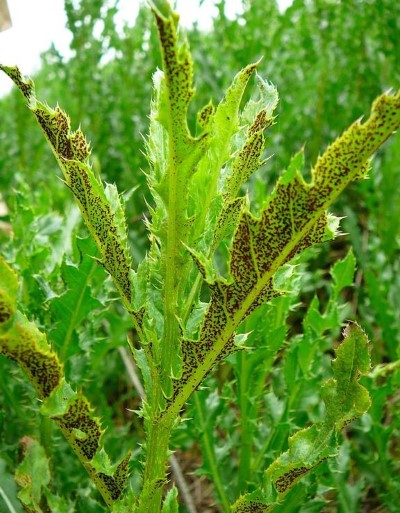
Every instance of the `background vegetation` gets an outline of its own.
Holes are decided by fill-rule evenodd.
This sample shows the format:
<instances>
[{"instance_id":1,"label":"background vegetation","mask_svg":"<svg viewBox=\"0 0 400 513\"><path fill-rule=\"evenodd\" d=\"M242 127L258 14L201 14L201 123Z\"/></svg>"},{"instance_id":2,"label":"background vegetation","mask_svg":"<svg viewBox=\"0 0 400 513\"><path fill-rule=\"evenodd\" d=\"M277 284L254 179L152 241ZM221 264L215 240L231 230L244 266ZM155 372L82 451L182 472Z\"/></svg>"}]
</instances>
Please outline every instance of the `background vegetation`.
<instances>
[{"instance_id":1,"label":"background vegetation","mask_svg":"<svg viewBox=\"0 0 400 513\"><path fill-rule=\"evenodd\" d=\"M246 323L245 332L252 332L248 343L255 348L250 354L234 356L208 379L208 388L198 392L187 409L188 421L175 432L173 443L183 470L190 475L189 489L198 512L214 512L233 501L244 487L252 490L262 469L287 447L287 435L321 417L320 383L330 375L330 357L345 319L354 319L367 331L372 343L372 359L377 368L365 381L374 400L369 413L346 430L338 457L296 486L282 507L282 512L400 512L399 360L400 356L400 138L397 134L374 159L370 179L347 190L333 210L345 217L341 229L349 234L306 254L294 271L290 293L257 311ZM193 105L198 108L213 98L216 103L238 69L262 57L259 73L277 86L281 99L275 126L268 132L271 159L249 184L249 193L257 204L268 192L276 178L303 144L308 170L324 147L357 117L367 114L372 100L381 92L400 85L400 3L389 0L367 1L297 0L282 14L274 0L250 0L244 4L244 13L232 21L224 15L225 2L220 0L212 31L205 33L194 27L187 32L195 62L197 94ZM39 326L54 326L48 337L59 352L68 358L67 377L80 386L102 415L110 454L117 460L131 447L140 461L141 422L132 412L141 402L117 349L125 345L130 323L113 297L112 287L104 272L85 255L94 252L69 193L60 181L57 166L30 112L24 106L17 91L0 100L0 188L2 207L0 241L4 255L15 264L23 278L23 302ZM145 5L133 25L117 31L113 21L118 2L64 0L74 55L67 63L52 47L43 56L43 65L35 80L37 90L52 106L58 102L70 114L73 126L80 122L91 141L98 174L126 192L131 247L138 262L148 248L143 219L148 209L142 134L146 135L153 73L161 61L153 20ZM56 428L40 416L33 391L13 363L0 358L0 482L17 513L21 511L12 477L21 459L21 438L28 436L40 441L50 459L52 490L62 490L58 511L103 512L102 503ZM81 305L71 304L68 291L77 287L82 298ZM63 323L51 322L61 313L66 317ZM133 467L132 487L138 487ZM8 511L0 495L0 510Z\"/></svg>"}]
</instances>

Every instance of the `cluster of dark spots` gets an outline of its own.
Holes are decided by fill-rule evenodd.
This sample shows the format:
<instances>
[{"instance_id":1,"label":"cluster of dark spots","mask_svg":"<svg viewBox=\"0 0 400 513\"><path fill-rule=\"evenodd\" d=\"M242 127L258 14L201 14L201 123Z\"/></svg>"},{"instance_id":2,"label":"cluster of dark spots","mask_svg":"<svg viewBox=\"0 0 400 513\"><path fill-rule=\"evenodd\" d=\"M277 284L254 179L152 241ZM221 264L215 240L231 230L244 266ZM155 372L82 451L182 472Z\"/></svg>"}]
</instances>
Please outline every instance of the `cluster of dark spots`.
<instances>
[{"instance_id":1,"label":"cluster of dark spots","mask_svg":"<svg viewBox=\"0 0 400 513\"><path fill-rule=\"evenodd\" d=\"M269 127L272 123L272 118L267 118L267 113L265 109L261 109L263 110L259 111L254 120L251 126L249 127L248 132L248 136L250 136L262 131Z\"/></svg>"},{"instance_id":2,"label":"cluster of dark spots","mask_svg":"<svg viewBox=\"0 0 400 513\"><path fill-rule=\"evenodd\" d=\"M230 202L229 198L229 194L225 194L225 203L224 208L221 212L217 222L216 228L216 232L219 237L224 236L223 230L225 230L230 227L235 227L237 223L243 201L243 198L236 198Z\"/></svg>"},{"instance_id":3,"label":"cluster of dark spots","mask_svg":"<svg viewBox=\"0 0 400 513\"><path fill-rule=\"evenodd\" d=\"M212 351L215 339L202 338L207 331L206 329L199 341L184 340L182 343L182 356L183 360L182 373L181 377L173 383L173 394L171 398L167 403L167 408L172 405L183 389L191 380L197 368L204 363L206 356ZM235 351L239 349L234 343L234 336L232 335L215 359L214 363L205 371L201 381L203 381L208 375L222 360ZM190 393L194 392L200 384L200 383L192 383Z\"/></svg>"},{"instance_id":4,"label":"cluster of dark spots","mask_svg":"<svg viewBox=\"0 0 400 513\"><path fill-rule=\"evenodd\" d=\"M357 420L358 417L356 416L345 420L343 424L343 427L347 427L350 424L356 420Z\"/></svg>"},{"instance_id":5,"label":"cluster of dark spots","mask_svg":"<svg viewBox=\"0 0 400 513\"><path fill-rule=\"evenodd\" d=\"M58 106L54 111L50 111L47 107L38 106L33 110L39 123L57 154L67 160L72 159L74 155L72 149L72 145L70 137L70 122L68 117Z\"/></svg>"},{"instance_id":6,"label":"cluster of dark spots","mask_svg":"<svg viewBox=\"0 0 400 513\"><path fill-rule=\"evenodd\" d=\"M267 302L269 302L273 299L283 294L276 290L273 284L272 278L263 288L261 292L245 313L242 319L244 320L257 308Z\"/></svg>"},{"instance_id":7,"label":"cluster of dark spots","mask_svg":"<svg viewBox=\"0 0 400 513\"><path fill-rule=\"evenodd\" d=\"M279 493L285 492L293 483L296 479L300 477L306 473L311 469L304 466L292 469L281 476L276 480L275 485L276 488Z\"/></svg>"},{"instance_id":8,"label":"cluster of dark spots","mask_svg":"<svg viewBox=\"0 0 400 513\"><path fill-rule=\"evenodd\" d=\"M140 330L142 329L144 318L145 312L146 314L146 309L143 307L138 310L139 311L133 311L133 309L130 313L133 317L134 318L136 323Z\"/></svg>"},{"instance_id":9,"label":"cluster of dark spots","mask_svg":"<svg viewBox=\"0 0 400 513\"><path fill-rule=\"evenodd\" d=\"M14 82L25 98L29 100L32 94L33 90L33 81L29 79L25 81L18 67L14 67L0 66L0 67Z\"/></svg>"},{"instance_id":10,"label":"cluster of dark spots","mask_svg":"<svg viewBox=\"0 0 400 513\"><path fill-rule=\"evenodd\" d=\"M174 402L180 393L189 381L192 375L198 364L198 357L196 347L198 343L191 341L183 340L181 348L182 352L182 358L183 360L181 377L177 380L173 380L173 391L172 396L167 402L167 408Z\"/></svg>"},{"instance_id":11,"label":"cluster of dark spots","mask_svg":"<svg viewBox=\"0 0 400 513\"><path fill-rule=\"evenodd\" d=\"M201 127L203 128L207 126L209 122L215 111L215 110L214 106L210 103L203 108L199 114L198 118L198 122Z\"/></svg>"},{"instance_id":12,"label":"cluster of dark spots","mask_svg":"<svg viewBox=\"0 0 400 513\"><path fill-rule=\"evenodd\" d=\"M86 214L88 221L91 225L100 245L100 249L104 260L103 265L108 272L113 276L128 302L131 302L132 294L130 276L130 259L127 253L127 250L117 236L117 227L115 224L115 218L110 207L93 189L88 172L85 168L84 164L77 162L71 161L66 163L66 167L68 174L68 184L76 198L77 198Z\"/></svg>"},{"instance_id":13,"label":"cluster of dark spots","mask_svg":"<svg viewBox=\"0 0 400 513\"><path fill-rule=\"evenodd\" d=\"M91 186L86 173L85 169L79 169L76 163L69 162L66 166L67 172L67 184L76 198L82 206L82 207L87 213L88 207L88 200L87 196L91 191Z\"/></svg>"},{"instance_id":14,"label":"cluster of dark spots","mask_svg":"<svg viewBox=\"0 0 400 513\"><path fill-rule=\"evenodd\" d=\"M243 77L246 82L247 82L257 68L257 64L250 64L252 65L248 65L242 72Z\"/></svg>"},{"instance_id":15,"label":"cluster of dark spots","mask_svg":"<svg viewBox=\"0 0 400 513\"><path fill-rule=\"evenodd\" d=\"M186 121L186 113L187 107L193 95L193 90L191 86L192 80L192 65L188 53L177 48L177 40L173 18L165 19L161 17L155 12L155 17L156 21L163 53L165 76L168 87L168 94L171 111L175 113L174 125L175 124L174 137L176 141L182 138L187 141L188 131Z\"/></svg>"},{"instance_id":16,"label":"cluster of dark spots","mask_svg":"<svg viewBox=\"0 0 400 513\"><path fill-rule=\"evenodd\" d=\"M264 137L262 132L257 132L249 137L235 159L231 174L228 179L228 187L231 196L236 195L242 183L244 183L260 166L260 161L264 145Z\"/></svg>"},{"instance_id":17,"label":"cluster of dark spots","mask_svg":"<svg viewBox=\"0 0 400 513\"><path fill-rule=\"evenodd\" d=\"M207 310L200 334L201 350L207 353L212 348L213 344L218 338L226 325L228 319L226 313L226 302L225 291L220 289L224 286L217 282L216 284L210 287L213 293L209 306Z\"/></svg>"},{"instance_id":18,"label":"cluster of dark spots","mask_svg":"<svg viewBox=\"0 0 400 513\"><path fill-rule=\"evenodd\" d=\"M13 309L11 304L1 298L1 294L0 296L0 324L2 324L8 321L13 315L14 314Z\"/></svg>"},{"instance_id":19,"label":"cluster of dark spots","mask_svg":"<svg viewBox=\"0 0 400 513\"><path fill-rule=\"evenodd\" d=\"M204 360L204 354L202 354L201 349L199 342L188 340L183 340L181 345L182 350L183 368L192 370L196 367L199 362Z\"/></svg>"},{"instance_id":20,"label":"cluster of dark spots","mask_svg":"<svg viewBox=\"0 0 400 513\"><path fill-rule=\"evenodd\" d=\"M43 398L47 398L51 393L59 384L61 377L61 367L55 355L47 355L35 352L27 351L21 354L21 363L25 364L28 371L40 392L40 394Z\"/></svg>"},{"instance_id":21,"label":"cluster of dark spots","mask_svg":"<svg viewBox=\"0 0 400 513\"><path fill-rule=\"evenodd\" d=\"M115 501L119 499L122 493L123 489L121 489L119 485L116 481L113 476L110 476L101 472L100 472L96 474L98 475L97 476L102 482L107 492L114 501Z\"/></svg>"},{"instance_id":22,"label":"cluster of dark spots","mask_svg":"<svg viewBox=\"0 0 400 513\"><path fill-rule=\"evenodd\" d=\"M384 95L377 99L373 105L370 118L362 125L358 122L354 123L348 130L329 147L323 156L318 158L316 167L313 172L315 186L321 195L328 196L329 192L328 185L336 188L349 182L363 178L367 171L368 158L399 124L397 117L400 104L398 97Z\"/></svg>"},{"instance_id":23,"label":"cluster of dark spots","mask_svg":"<svg viewBox=\"0 0 400 513\"><path fill-rule=\"evenodd\" d=\"M239 350L239 349L234 343L234 336L232 335L224 345L222 349L218 355L215 361L214 366L217 365L222 362L225 358L234 353L234 352Z\"/></svg>"},{"instance_id":24,"label":"cluster of dark spots","mask_svg":"<svg viewBox=\"0 0 400 513\"><path fill-rule=\"evenodd\" d=\"M41 398L47 398L51 393L59 384L61 379L62 369L57 357L55 353L45 352L39 348L37 339L30 329L24 326L16 325L17 333L17 343L12 351L13 358L23 367L33 382L38 393Z\"/></svg>"},{"instance_id":25,"label":"cluster of dark spots","mask_svg":"<svg viewBox=\"0 0 400 513\"><path fill-rule=\"evenodd\" d=\"M10 348L12 344L12 340L9 337L5 336L1 336L0 339L0 354L8 358L13 361L17 361L17 356L16 358L15 350L11 349Z\"/></svg>"},{"instance_id":26,"label":"cluster of dark spots","mask_svg":"<svg viewBox=\"0 0 400 513\"><path fill-rule=\"evenodd\" d=\"M54 120L53 122L54 130L56 133L56 145L55 149L62 157L66 159L70 159L74 157L70 136L70 122L68 117L58 106L55 110Z\"/></svg>"},{"instance_id":27,"label":"cluster of dark spots","mask_svg":"<svg viewBox=\"0 0 400 513\"><path fill-rule=\"evenodd\" d=\"M49 112L41 107L37 107L34 112L38 121L52 146L55 148L56 144L56 136L51 127L51 116Z\"/></svg>"},{"instance_id":28,"label":"cluster of dark spots","mask_svg":"<svg viewBox=\"0 0 400 513\"><path fill-rule=\"evenodd\" d=\"M90 155L90 148L88 144L84 135L80 129L79 129L70 135L70 137L74 159L84 163Z\"/></svg>"},{"instance_id":29,"label":"cluster of dark spots","mask_svg":"<svg viewBox=\"0 0 400 513\"><path fill-rule=\"evenodd\" d=\"M130 473L129 470L129 463L131 455L130 452L120 463L115 471L114 476L115 481L118 487L121 491L121 493L124 489Z\"/></svg>"},{"instance_id":30,"label":"cluster of dark spots","mask_svg":"<svg viewBox=\"0 0 400 513\"><path fill-rule=\"evenodd\" d=\"M97 452L101 435L101 430L98 420L91 417L88 403L83 399L77 396L70 405L67 412L62 415L51 417L62 427L70 432L70 436L74 437L73 443L81 453L87 460L91 460ZM86 437L82 440L78 438L73 434L73 430L78 430L84 434Z\"/></svg>"},{"instance_id":31,"label":"cluster of dark spots","mask_svg":"<svg viewBox=\"0 0 400 513\"><path fill-rule=\"evenodd\" d=\"M189 253L192 259L200 273L203 279L206 280L206 272L205 268L203 264L197 256L197 255L192 252Z\"/></svg>"},{"instance_id":32,"label":"cluster of dark spots","mask_svg":"<svg viewBox=\"0 0 400 513\"><path fill-rule=\"evenodd\" d=\"M70 130L70 121L67 115L58 107L53 111L41 106L37 106L34 111L38 121L54 149L58 154L66 160L76 160L84 163L89 156L90 152L89 146L80 128L72 134Z\"/></svg>"},{"instance_id":33,"label":"cluster of dark spots","mask_svg":"<svg viewBox=\"0 0 400 513\"><path fill-rule=\"evenodd\" d=\"M271 507L267 506L261 502L259 501L255 501L251 500L244 504L240 504L240 506L235 509L237 513L267 513L270 508Z\"/></svg>"}]
</instances>

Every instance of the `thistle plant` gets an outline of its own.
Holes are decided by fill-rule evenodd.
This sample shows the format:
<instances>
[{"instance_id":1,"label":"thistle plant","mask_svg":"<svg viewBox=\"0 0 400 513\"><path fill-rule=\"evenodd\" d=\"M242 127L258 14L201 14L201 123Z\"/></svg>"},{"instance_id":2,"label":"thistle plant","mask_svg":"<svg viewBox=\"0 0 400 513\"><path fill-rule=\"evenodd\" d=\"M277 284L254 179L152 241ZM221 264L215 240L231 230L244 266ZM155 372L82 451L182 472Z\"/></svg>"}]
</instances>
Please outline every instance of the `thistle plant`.
<instances>
[{"instance_id":1,"label":"thistle plant","mask_svg":"<svg viewBox=\"0 0 400 513\"><path fill-rule=\"evenodd\" d=\"M273 123L279 96L275 87L257 74L258 63L251 64L237 74L217 107L211 102L198 111L195 135L188 126L188 108L194 93L192 61L187 41L181 41L178 34L178 16L165 0L149 1L158 29L163 69L154 73L154 89L146 147L148 161L147 182L153 198L146 223L150 242L147 256L134 271L127 236L123 201L115 185L104 185L92 170L89 146L80 128L72 132L69 117L58 106L54 109L37 99L33 82L23 77L17 67L0 67L17 85L39 124L62 171L64 181L74 197L99 252L98 262L111 277L122 303L131 318L137 341L129 346L142 376L146 396L140 412L145 428L143 471L140 491L134 494L128 485L131 453L112 465L102 444L102 426L84 394L66 381L62 363L44 334L20 311L17 273L4 259L0 259L0 353L21 365L42 403L41 413L55 421L97 488L110 511L121 513L177 513L177 490L173 487L167 493L170 435L183 418L186 403L218 364L235 352L248 351L245 335L236 332L246 319L263 304L286 293L276 285L276 276L289 267L304 250L338 236L339 220L326 211L348 185L367 176L371 156L400 125L400 94L385 94L376 99L367 120L354 122L317 160L307 183L302 176L303 153L295 155L258 211L254 213L242 185L264 164L265 132ZM341 429L368 410L370 398L358 379L370 369L367 337L357 323L348 323L332 364L334 376L322 386L321 397L326 406L323 420L295 433L288 441L288 448L267 468L257 489L237 497L233 504L223 505L224 510L236 513L273 511L299 479L337 452ZM257 91L242 109L243 95L252 76L257 84ZM31 494L21 496L27 511L42 511Z\"/></svg>"}]
</instances>

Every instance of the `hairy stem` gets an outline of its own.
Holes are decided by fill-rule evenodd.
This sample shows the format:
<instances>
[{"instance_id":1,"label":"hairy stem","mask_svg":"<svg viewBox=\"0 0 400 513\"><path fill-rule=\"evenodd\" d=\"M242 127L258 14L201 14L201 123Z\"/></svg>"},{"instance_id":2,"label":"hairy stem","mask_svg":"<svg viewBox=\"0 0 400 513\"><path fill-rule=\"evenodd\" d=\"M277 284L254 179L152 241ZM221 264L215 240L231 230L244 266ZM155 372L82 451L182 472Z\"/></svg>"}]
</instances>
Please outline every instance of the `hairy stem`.
<instances>
[{"instance_id":1,"label":"hairy stem","mask_svg":"<svg viewBox=\"0 0 400 513\"><path fill-rule=\"evenodd\" d=\"M189 513L197 513L197 511L188 486L184 476L178 459L173 455L170 455L169 461L176 485L181 493L182 498ZM131 382L143 401L145 398L145 391L138 375L135 363L124 347L119 347L118 350L120 354Z\"/></svg>"},{"instance_id":2,"label":"hairy stem","mask_svg":"<svg viewBox=\"0 0 400 513\"><path fill-rule=\"evenodd\" d=\"M137 513L159 513L161 506L163 488L166 483L166 475L168 455L168 446L173 423L163 420L156 419L149 425L147 436L147 447L145 468L143 478L143 487L138 506Z\"/></svg>"}]
</instances>

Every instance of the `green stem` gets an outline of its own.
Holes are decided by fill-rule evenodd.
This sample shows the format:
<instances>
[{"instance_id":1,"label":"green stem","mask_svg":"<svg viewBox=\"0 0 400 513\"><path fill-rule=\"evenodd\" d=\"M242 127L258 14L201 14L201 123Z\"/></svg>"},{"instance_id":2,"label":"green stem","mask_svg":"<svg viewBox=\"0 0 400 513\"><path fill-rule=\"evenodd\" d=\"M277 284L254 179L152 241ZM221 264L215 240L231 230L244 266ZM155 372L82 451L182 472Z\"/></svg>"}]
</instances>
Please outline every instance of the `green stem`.
<instances>
[{"instance_id":1,"label":"green stem","mask_svg":"<svg viewBox=\"0 0 400 513\"><path fill-rule=\"evenodd\" d=\"M178 193L178 184L177 176L179 169L172 164L175 160L175 148L170 136L170 158L169 181L168 216L167 241L165 260L165 281L164 294L165 316L164 339L161 345L161 355L163 383L167 384L171 378L171 370L173 358L176 356L177 343L179 339L179 327L177 319L177 311L179 280L178 265L180 246L180 231Z\"/></svg>"},{"instance_id":2,"label":"green stem","mask_svg":"<svg viewBox=\"0 0 400 513\"><path fill-rule=\"evenodd\" d=\"M161 421L154 420L149 427L146 460L145 469L143 477L143 486L139 501L138 507L135 513L159 513L161 506L163 488L166 483L166 477L168 454L168 446L172 428L172 424Z\"/></svg>"}]
</instances>

